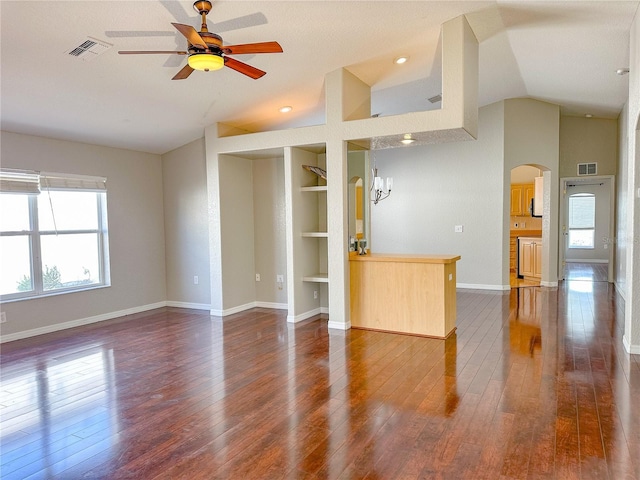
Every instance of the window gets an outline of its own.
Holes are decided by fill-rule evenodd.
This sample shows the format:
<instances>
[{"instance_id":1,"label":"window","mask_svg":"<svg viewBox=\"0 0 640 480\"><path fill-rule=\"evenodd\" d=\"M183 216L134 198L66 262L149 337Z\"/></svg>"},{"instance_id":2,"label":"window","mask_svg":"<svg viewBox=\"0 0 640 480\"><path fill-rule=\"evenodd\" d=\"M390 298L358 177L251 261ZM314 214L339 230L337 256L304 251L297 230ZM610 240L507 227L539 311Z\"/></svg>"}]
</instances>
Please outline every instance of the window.
<instances>
[{"instance_id":1,"label":"window","mask_svg":"<svg viewBox=\"0 0 640 480\"><path fill-rule=\"evenodd\" d=\"M569 200L569 248L582 249L593 249L595 244L594 240L595 232L595 195L588 193L580 193L570 195Z\"/></svg>"},{"instance_id":2,"label":"window","mask_svg":"<svg viewBox=\"0 0 640 480\"><path fill-rule=\"evenodd\" d=\"M8 182L6 171L0 171L0 300L12 300L75 291L109 285L105 179L57 174L39 174L40 189L23 188L10 178Z\"/></svg>"}]
</instances>

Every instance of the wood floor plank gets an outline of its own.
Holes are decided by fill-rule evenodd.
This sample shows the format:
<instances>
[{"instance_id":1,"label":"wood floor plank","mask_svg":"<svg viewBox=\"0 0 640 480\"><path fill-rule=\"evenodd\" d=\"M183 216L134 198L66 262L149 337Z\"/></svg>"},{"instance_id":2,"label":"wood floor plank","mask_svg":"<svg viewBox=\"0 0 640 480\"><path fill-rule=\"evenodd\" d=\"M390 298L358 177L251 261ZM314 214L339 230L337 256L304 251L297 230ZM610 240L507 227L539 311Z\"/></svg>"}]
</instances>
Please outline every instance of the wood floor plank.
<instances>
[{"instance_id":1,"label":"wood floor plank","mask_svg":"<svg viewBox=\"0 0 640 480\"><path fill-rule=\"evenodd\" d=\"M165 308L5 344L0 352L0 471L3 479L47 478L242 479L414 479L418 478L469 479L640 479L640 402L640 361L626 354L622 345L623 302L607 282L595 282L583 289L566 281L556 289L530 287L504 292L459 290L457 330L447 341L361 330L329 331L326 315L293 325L287 324L285 311L258 308L221 318L196 310Z\"/></svg>"}]
</instances>

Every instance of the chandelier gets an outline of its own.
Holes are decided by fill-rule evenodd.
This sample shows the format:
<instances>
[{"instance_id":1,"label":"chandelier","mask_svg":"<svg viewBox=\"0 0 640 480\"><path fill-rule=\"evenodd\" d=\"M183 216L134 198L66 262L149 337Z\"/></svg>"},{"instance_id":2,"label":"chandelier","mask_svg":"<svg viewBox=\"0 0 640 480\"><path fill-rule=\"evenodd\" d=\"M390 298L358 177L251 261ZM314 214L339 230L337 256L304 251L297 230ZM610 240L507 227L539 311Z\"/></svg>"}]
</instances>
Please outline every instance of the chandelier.
<instances>
[{"instance_id":1,"label":"chandelier","mask_svg":"<svg viewBox=\"0 0 640 480\"><path fill-rule=\"evenodd\" d=\"M372 179L370 190L370 197L374 205L390 196L393 185L393 177L387 177L386 180L378 175L378 171L376 163L375 146L375 138L372 153L373 158Z\"/></svg>"}]
</instances>

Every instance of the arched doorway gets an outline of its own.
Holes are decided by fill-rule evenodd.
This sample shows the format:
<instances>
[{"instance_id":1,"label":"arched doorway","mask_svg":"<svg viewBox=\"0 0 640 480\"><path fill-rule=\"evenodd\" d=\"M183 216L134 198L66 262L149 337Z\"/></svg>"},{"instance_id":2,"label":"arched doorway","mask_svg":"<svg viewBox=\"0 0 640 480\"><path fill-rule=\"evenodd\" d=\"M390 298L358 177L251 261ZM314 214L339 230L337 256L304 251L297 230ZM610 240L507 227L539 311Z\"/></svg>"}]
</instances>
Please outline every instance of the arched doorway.
<instances>
[{"instance_id":1,"label":"arched doorway","mask_svg":"<svg viewBox=\"0 0 640 480\"><path fill-rule=\"evenodd\" d=\"M510 171L509 252L509 283L511 288L515 288L527 286L538 286L542 283L544 266L543 257L543 250L549 246L548 231L545 236L544 224L545 216L549 214L549 209L545 207L544 172L548 170L545 166L528 164L515 167Z\"/></svg>"}]
</instances>

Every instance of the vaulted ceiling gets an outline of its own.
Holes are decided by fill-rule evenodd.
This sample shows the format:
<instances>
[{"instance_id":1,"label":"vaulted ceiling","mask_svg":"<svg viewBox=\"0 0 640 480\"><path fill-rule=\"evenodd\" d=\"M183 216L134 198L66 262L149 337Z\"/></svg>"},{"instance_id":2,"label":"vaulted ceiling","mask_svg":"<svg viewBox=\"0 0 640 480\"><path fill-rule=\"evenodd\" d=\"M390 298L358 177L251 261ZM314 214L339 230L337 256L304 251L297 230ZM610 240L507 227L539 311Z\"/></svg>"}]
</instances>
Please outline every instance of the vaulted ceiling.
<instances>
[{"instance_id":1,"label":"vaulted ceiling","mask_svg":"<svg viewBox=\"0 0 640 480\"><path fill-rule=\"evenodd\" d=\"M195 72L185 80L170 80L187 61L183 55L118 55L119 50L186 50L186 40L170 23L192 24L199 31L200 19L189 1L4 1L0 2L1 32L0 82L2 130L163 154L203 135L205 126L222 121L254 132L324 123L323 75L343 66L372 86L372 112L381 116L440 107L427 99L440 93L440 24L464 13L480 42L479 102L481 106L506 98L529 97L559 104L563 114L616 118L628 97L628 76L615 74L617 69L629 67L629 28L638 11L639 1L484 2L444 1L269 1L215 0L208 21L209 30L222 36L226 45L277 40L284 53L234 56L268 73L256 81L227 68L214 72ZM90 36L113 47L89 61L67 54ZM410 60L399 66L392 61L403 54ZM284 104L294 107L287 115L277 111Z\"/></svg>"}]
</instances>

